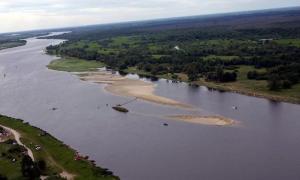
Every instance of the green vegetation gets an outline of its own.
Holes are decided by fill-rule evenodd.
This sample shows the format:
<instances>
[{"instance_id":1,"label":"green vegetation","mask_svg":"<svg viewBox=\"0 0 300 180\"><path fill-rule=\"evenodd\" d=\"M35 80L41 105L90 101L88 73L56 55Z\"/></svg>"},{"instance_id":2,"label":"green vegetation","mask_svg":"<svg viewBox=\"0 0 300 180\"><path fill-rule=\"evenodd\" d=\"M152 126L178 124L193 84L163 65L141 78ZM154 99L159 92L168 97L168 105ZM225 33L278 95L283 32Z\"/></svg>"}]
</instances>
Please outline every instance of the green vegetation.
<instances>
[{"instance_id":1,"label":"green vegetation","mask_svg":"<svg viewBox=\"0 0 300 180\"><path fill-rule=\"evenodd\" d=\"M8 41L9 40L5 41L0 41L0 50L7 49L7 48L11 48L25 45L26 43L26 41L24 40L14 40Z\"/></svg>"},{"instance_id":2,"label":"green vegetation","mask_svg":"<svg viewBox=\"0 0 300 180\"><path fill-rule=\"evenodd\" d=\"M277 43L282 45L295 46L300 48L300 39L279 39L281 40L276 40Z\"/></svg>"},{"instance_id":3,"label":"green vegetation","mask_svg":"<svg viewBox=\"0 0 300 180\"><path fill-rule=\"evenodd\" d=\"M298 87L300 83L300 24L292 22L287 17L293 16L300 21L300 15L294 11L288 11L269 12L231 16L231 15L206 18L192 18L139 23L113 27L96 27L76 30L72 33L60 37L70 41L57 46L51 46L47 48L48 53L59 55L84 59L88 61L95 60L103 63L110 68L124 72L141 74L141 75L187 81L193 84L200 84L224 90L230 90L252 95L294 102L300 102ZM276 18L268 18L276 14ZM281 22L285 22L284 27Z\"/></svg>"},{"instance_id":4,"label":"green vegetation","mask_svg":"<svg viewBox=\"0 0 300 180\"><path fill-rule=\"evenodd\" d=\"M75 72L94 71L98 69L99 68L104 67L104 65L102 62L96 61L88 61L76 58L63 58L61 59L55 60L51 62L48 66L49 69L57 70L60 71Z\"/></svg>"},{"instance_id":5,"label":"green vegetation","mask_svg":"<svg viewBox=\"0 0 300 180\"><path fill-rule=\"evenodd\" d=\"M6 176L9 179L19 179L22 177L21 164L21 160L20 153L12 152L13 153L8 152L15 147L14 145L5 143L0 143L0 178L2 174L2 176ZM11 161L16 158L16 162Z\"/></svg>"},{"instance_id":6,"label":"green vegetation","mask_svg":"<svg viewBox=\"0 0 300 180\"><path fill-rule=\"evenodd\" d=\"M83 180L88 179L111 180L115 179L116 180L120 178L113 176L111 172L106 169L104 169L97 167L90 161L86 158L82 158L75 160L76 152L72 149L47 133L41 130L19 120L3 116L0 116L0 124L11 128L15 130L20 133L22 137L21 141L28 147L33 151L38 167L42 169L41 174L45 176L50 176L53 178L62 172L65 171L74 175L75 175L75 179ZM13 145L4 143L0 143L0 175L7 177L10 179L25 179L22 174L22 162L24 165L24 158L22 154L17 151L10 151L14 153L8 153L8 150L12 148ZM36 150L36 144L42 148L40 150ZM11 161L12 158L16 158L16 162ZM27 159L27 164L30 163Z\"/></svg>"}]
</instances>

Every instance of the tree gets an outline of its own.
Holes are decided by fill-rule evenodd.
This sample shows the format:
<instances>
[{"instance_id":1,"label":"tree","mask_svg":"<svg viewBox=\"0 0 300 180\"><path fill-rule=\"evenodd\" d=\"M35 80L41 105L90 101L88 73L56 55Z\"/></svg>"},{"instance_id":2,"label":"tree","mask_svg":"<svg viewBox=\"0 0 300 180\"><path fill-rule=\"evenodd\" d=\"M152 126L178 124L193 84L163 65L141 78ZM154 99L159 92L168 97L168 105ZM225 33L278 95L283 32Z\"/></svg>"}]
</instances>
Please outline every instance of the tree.
<instances>
[{"instance_id":1,"label":"tree","mask_svg":"<svg viewBox=\"0 0 300 180\"><path fill-rule=\"evenodd\" d=\"M217 81L222 81L224 72L222 67L218 66L216 70L216 75Z\"/></svg>"},{"instance_id":2,"label":"tree","mask_svg":"<svg viewBox=\"0 0 300 180\"><path fill-rule=\"evenodd\" d=\"M186 73L188 77L189 82L190 81L194 81L198 79L198 70L196 65L194 64L189 64L185 66L184 70Z\"/></svg>"},{"instance_id":3,"label":"tree","mask_svg":"<svg viewBox=\"0 0 300 180\"><path fill-rule=\"evenodd\" d=\"M286 89L290 89L292 86L292 82L288 80L284 80L282 83L282 88Z\"/></svg>"},{"instance_id":4,"label":"tree","mask_svg":"<svg viewBox=\"0 0 300 180\"><path fill-rule=\"evenodd\" d=\"M282 84L279 76L275 74L273 74L269 77L268 84L269 90L275 91L280 89Z\"/></svg>"},{"instance_id":5,"label":"tree","mask_svg":"<svg viewBox=\"0 0 300 180\"><path fill-rule=\"evenodd\" d=\"M28 155L25 155L22 160L21 165L22 169L22 173L24 177L28 177L30 179L36 179L40 177L40 173L38 168L37 166Z\"/></svg>"},{"instance_id":6,"label":"tree","mask_svg":"<svg viewBox=\"0 0 300 180\"><path fill-rule=\"evenodd\" d=\"M44 160L40 160L37 162L37 166L40 171L41 172L45 171L47 167L46 162Z\"/></svg>"},{"instance_id":7,"label":"tree","mask_svg":"<svg viewBox=\"0 0 300 180\"><path fill-rule=\"evenodd\" d=\"M7 176L6 178L5 176L0 174L0 180L7 180Z\"/></svg>"},{"instance_id":8,"label":"tree","mask_svg":"<svg viewBox=\"0 0 300 180\"><path fill-rule=\"evenodd\" d=\"M257 79L257 73L258 75L257 71L253 70L255 71L249 71L247 74L247 78L251 80L253 80Z\"/></svg>"}]
</instances>

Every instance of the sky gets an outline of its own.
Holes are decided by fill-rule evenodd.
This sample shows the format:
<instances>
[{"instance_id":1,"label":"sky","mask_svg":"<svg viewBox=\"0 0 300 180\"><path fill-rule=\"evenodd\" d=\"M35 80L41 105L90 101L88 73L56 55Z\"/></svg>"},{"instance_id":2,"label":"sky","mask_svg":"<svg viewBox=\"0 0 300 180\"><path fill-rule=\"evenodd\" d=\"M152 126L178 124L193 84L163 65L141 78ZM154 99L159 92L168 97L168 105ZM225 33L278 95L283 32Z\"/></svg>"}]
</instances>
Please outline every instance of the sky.
<instances>
[{"instance_id":1,"label":"sky","mask_svg":"<svg viewBox=\"0 0 300 180\"><path fill-rule=\"evenodd\" d=\"M276 8L283 7L300 6L300 0L139 0L141 1L135 0L0 0L0 33L5 32L12 32L36 29L42 29L64 27L97 24L101 24L119 22L151 19L186 16L230 12L250 10Z\"/></svg>"}]
</instances>

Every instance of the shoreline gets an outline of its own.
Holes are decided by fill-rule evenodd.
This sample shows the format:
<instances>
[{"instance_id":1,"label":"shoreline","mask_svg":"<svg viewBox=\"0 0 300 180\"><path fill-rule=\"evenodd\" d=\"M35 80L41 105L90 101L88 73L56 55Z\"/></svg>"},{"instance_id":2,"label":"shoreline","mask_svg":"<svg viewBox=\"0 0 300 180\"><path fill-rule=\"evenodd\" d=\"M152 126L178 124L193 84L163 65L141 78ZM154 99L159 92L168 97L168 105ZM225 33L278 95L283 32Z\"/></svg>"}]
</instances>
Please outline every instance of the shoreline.
<instances>
[{"instance_id":1,"label":"shoreline","mask_svg":"<svg viewBox=\"0 0 300 180\"><path fill-rule=\"evenodd\" d=\"M200 86L204 86L210 89L221 91L229 92L244 95L251 97L254 97L266 99L271 101L282 102L300 105L300 100L296 99L297 98L284 97L276 95L272 95L259 92L253 92L246 90L230 88L231 87L226 87L219 85L216 83L215 83L212 85L211 85L207 82L196 82L196 84ZM188 83L187 81L186 83Z\"/></svg>"},{"instance_id":2,"label":"shoreline","mask_svg":"<svg viewBox=\"0 0 300 180\"><path fill-rule=\"evenodd\" d=\"M47 169L41 172L41 179L48 177L59 176L66 178L67 180L80 179L86 179L84 178L94 179L119 180L118 176L114 176L112 172L106 169L96 166L94 161L89 159L88 156L84 156L80 155L77 151L72 148L48 133L44 131L39 128L32 126L28 123L24 123L24 121L19 119L11 118L6 116L0 115L0 126L7 130L14 135L15 139L19 145L24 146L28 151L28 155L35 161L43 160L46 164ZM9 177L15 174L3 174Z\"/></svg>"},{"instance_id":3,"label":"shoreline","mask_svg":"<svg viewBox=\"0 0 300 180\"><path fill-rule=\"evenodd\" d=\"M199 81L189 82L185 78L181 79L178 79L174 81L183 82L189 84L201 86L204 86L210 89L227 92L235 93L252 97L254 97L266 99L272 101L289 103L296 104L300 104L300 99L298 98L285 96L269 94L269 93L257 91L254 91L250 89L244 89L226 86L223 85L218 83L212 82L207 82L202 79L197 80ZM154 76L146 72L128 69L127 69L122 72L129 74L135 74L141 76L159 78L157 79L175 80L165 74L163 75L158 75ZM53 67L49 66L50 64L47 67L50 69L58 71L66 71L66 70L58 68L59 67ZM75 72L70 69L71 70L67 70L67 72ZM84 71L80 72L84 74ZM102 65L101 67L105 66L106 65Z\"/></svg>"},{"instance_id":4,"label":"shoreline","mask_svg":"<svg viewBox=\"0 0 300 180\"><path fill-rule=\"evenodd\" d=\"M187 84L191 83L191 85L195 85L207 87L207 88L215 90L220 91L235 93L248 96L250 97L254 97L266 99L271 101L282 102L300 105L300 99L290 97L286 97L275 95L267 94L259 92L254 92L250 90L240 89L232 88L220 85L220 84L212 82L206 82L202 80L191 82L189 82L185 80L177 80L175 81L182 82L187 83ZM140 76L149 76L149 74L145 73L135 72L129 71L125 71L126 73L131 74L136 74ZM153 77L161 79L170 80L170 81L175 80L167 76L161 75L156 75L158 76L153 76Z\"/></svg>"}]
</instances>

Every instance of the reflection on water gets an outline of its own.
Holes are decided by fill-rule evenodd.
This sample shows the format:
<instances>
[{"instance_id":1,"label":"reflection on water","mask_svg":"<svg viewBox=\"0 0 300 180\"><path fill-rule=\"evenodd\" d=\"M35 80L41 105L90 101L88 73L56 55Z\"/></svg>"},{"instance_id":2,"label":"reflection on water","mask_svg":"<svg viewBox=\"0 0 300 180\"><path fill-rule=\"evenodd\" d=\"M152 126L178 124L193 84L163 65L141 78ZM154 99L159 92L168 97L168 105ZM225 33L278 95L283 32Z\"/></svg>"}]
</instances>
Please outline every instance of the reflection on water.
<instances>
[{"instance_id":1,"label":"reflection on water","mask_svg":"<svg viewBox=\"0 0 300 180\"><path fill-rule=\"evenodd\" d=\"M103 90L103 85L80 81L77 76L64 72L48 70L45 66L54 58L43 53L43 49L48 45L62 42L58 40L45 40L29 39L27 46L0 51L0 113L23 119L37 126L46 130L84 154L88 155L100 165L109 168L126 180L180 180L184 179L193 180L205 179L212 180L222 180L226 179L235 180L266 180L299 179L300 158L298 158L300 150L300 106L286 103L275 103L268 100L233 93L221 92L202 87L192 87L185 83L174 83L163 80L155 80L157 94L193 105L198 111L189 111L150 103L142 101L137 101L126 106L131 112L127 114L118 113L105 105L114 105L126 101L131 98L114 96ZM166 115L179 114L195 114L193 113L205 115L220 115L241 121L241 127L225 127L203 126L160 118ZM7 73L7 78L2 78L1 73ZM135 75L126 75L131 78L139 78ZM238 106L237 110L233 110L232 106ZM51 111L53 107L59 108L55 111ZM163 123L169 123L167 128Z\"/></svg>"}]
</instances>

